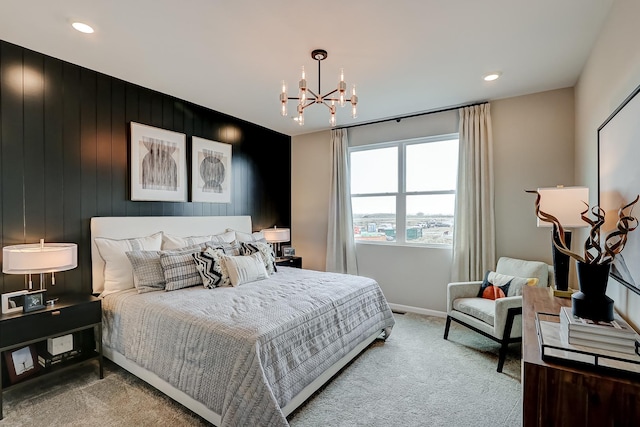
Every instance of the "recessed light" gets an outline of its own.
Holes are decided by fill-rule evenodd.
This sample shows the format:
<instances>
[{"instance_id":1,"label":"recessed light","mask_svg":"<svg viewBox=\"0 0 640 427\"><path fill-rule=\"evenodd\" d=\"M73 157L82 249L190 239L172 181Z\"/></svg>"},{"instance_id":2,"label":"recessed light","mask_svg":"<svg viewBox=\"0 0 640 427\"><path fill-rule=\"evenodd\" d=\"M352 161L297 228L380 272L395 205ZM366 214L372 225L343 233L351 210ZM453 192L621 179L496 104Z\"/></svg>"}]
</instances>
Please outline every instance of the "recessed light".
<instances>
[{"instance_id":1,"label":"recessed light","mask_svg":"<svg viewBox=\"0 0 640 427\"><path fill-rule=\"evenodd\" d=\"M500 77L502 73L500 72L493 72L484 76L483 79L486 81L492 81L496 80Z\"/></svg>"},{"instance_id":2,"label":"recessed light","mask_svg":"<svg viewBox=\"0 0 640 427\"><path fill-rule=\"evenodd\" d=\"M72 24L73 28L80 32L90 34L94 32L94 29L90 26L84 23L78 22L73 22Z\"/></svg>"}]
</instances>

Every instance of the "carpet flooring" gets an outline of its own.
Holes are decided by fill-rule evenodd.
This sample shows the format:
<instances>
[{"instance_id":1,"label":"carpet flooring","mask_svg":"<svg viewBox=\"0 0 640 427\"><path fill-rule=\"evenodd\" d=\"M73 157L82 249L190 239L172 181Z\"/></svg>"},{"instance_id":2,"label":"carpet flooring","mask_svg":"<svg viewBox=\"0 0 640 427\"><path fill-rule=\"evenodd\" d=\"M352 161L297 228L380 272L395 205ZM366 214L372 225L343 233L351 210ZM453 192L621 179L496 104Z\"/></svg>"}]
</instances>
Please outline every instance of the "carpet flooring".
<instances>
[{"instance_id":1,"label":"carpet flooring","mask_svg":"<svg viewBox=\"0 0 640 427\"><path fill-rule=\"evenodd\" d=\"M496 373L498 344L453 322L448 340L443 340L444 318L411 314L395 314L396 325L387 341L374 343L292 414L288 417L291 427L345 426L477 426L522 426L520 371L520 345L511 345L503 373ZM210 426L207 422L109 361L105 361L105 379L97 379L97 365L89 364L67 371L52 379L4 392L4 420L0 421L0 426Z\"/></svg>"}]
</instances>

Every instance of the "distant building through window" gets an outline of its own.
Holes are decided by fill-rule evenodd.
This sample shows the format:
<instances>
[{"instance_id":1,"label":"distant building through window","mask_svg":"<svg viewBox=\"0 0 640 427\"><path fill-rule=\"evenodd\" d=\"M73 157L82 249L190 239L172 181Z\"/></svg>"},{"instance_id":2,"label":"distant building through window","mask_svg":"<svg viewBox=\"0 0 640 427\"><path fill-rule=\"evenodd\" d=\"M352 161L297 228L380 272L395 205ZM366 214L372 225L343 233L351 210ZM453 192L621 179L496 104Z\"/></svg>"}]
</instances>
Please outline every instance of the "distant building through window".
<instances>
[{"instance_id":1,"label":"distant building through window","mask_svg":"<svg viewBox=\"0 0 640 427\"><path fill-rule=\"evenodd\" d=\"M349 148L354 235L357 242L427 245L451 245L453 239L455 198L458 167L458 134L444 135Z\"/></svg>"}]
</instances>

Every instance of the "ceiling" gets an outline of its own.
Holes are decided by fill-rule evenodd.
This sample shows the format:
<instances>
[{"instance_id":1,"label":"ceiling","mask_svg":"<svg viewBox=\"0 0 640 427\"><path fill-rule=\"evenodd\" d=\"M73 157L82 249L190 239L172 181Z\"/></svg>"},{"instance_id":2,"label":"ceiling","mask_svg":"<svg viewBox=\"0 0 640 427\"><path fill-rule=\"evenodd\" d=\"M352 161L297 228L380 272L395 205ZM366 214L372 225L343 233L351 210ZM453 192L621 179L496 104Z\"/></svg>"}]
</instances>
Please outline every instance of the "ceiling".
<instances>
[{"instance_id":1,"label":"ceiling","mask_svg":"<svg viewBox=\"0 0 640 427\"><path fill-rule=\"evenodd\" d=\"M330 128L328 108L316 104L305 110L305 126L300 126L290 117L295 115L296 101L289 101L289 117L280 116L279 95L283 79L289 88L289 96L296 96L301 65L306 67L308 86L316 92L318 85L317 62L310 57L312 49L327 49L328 57L322 63L322 95L336 87L342 67L347 85L356 84L359 100L357 118L352 120L348 106L337 111L337 125L345 126L449 107L574 86L614 0L315 0L1 0L0 5L0 39L216 110L292 136ZM77 32L69 24L76 19L95 27L95 33L88 35ZM481 76L491 71L502 71L501 79L485 83Z\"/></svg>"}]
</instances>

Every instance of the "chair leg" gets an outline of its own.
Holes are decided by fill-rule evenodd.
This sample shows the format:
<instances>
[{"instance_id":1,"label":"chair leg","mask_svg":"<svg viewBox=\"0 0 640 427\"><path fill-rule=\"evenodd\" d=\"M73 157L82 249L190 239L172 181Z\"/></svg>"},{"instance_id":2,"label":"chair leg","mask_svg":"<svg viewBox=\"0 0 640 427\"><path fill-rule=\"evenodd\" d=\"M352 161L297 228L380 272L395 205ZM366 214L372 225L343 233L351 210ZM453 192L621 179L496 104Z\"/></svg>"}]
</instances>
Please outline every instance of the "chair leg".
<instances>
[{"instance_id":1,"label":"chair leg","mask_svg":"<svg viewBox=\"0 0 640 427\"><path fill-rule=\"evenodd\" d=\"M447 317L444 334L444 339L447 340L448 338L449 331L451 322L451 318L448 314Z\"/></svg>"},{"instance_id":2,"label":"chair leg","mask_svg":"<svg viewBox=\"0 0 640 427\"><path fill-rule=\"evenodd\" d=\"M508 348L508 338L503 338L503 339L499 352L499 357L497 369L497 372L501 373L502 372Z\"/></svg>"},{"instance_id":3,"label":"chair leg","mask_svg":"<svg viewBox=\"0 0 640 427\"><path fill-rule=\"evenodd\" d=\"M514 319L516 315L522 314L522 308L520 307L508 309L507 317L501 343L501 347L499 353L499 359L498 363L497 372L502 372L503 366L505 361L512 328Z\"/></svg>"}]
</instances>

